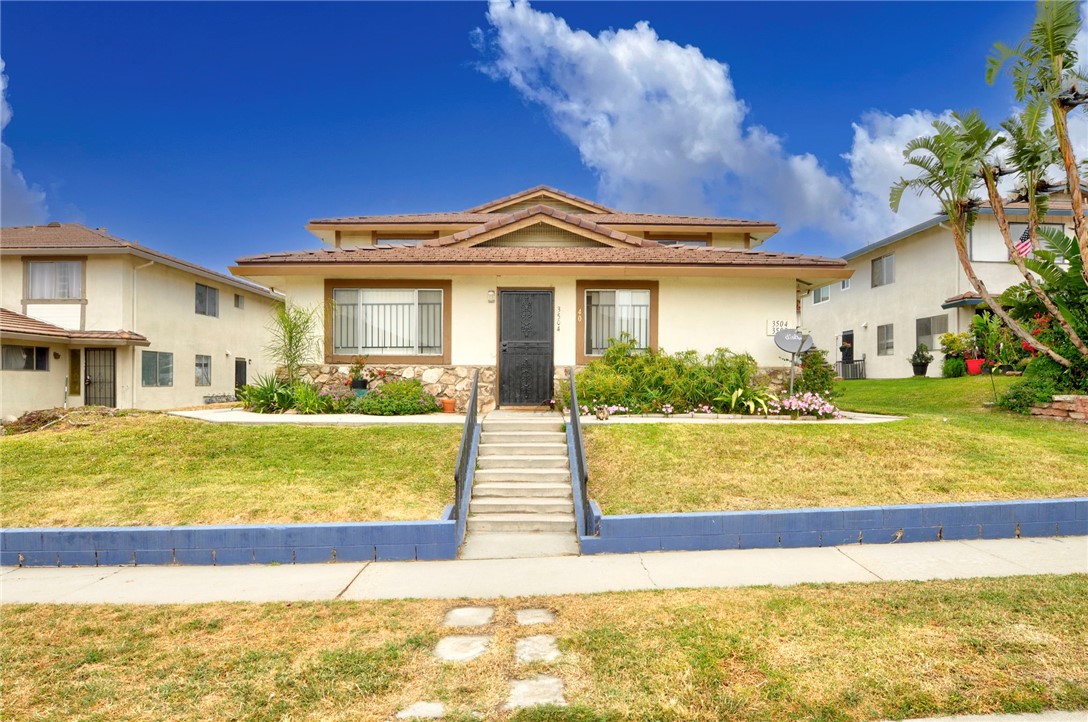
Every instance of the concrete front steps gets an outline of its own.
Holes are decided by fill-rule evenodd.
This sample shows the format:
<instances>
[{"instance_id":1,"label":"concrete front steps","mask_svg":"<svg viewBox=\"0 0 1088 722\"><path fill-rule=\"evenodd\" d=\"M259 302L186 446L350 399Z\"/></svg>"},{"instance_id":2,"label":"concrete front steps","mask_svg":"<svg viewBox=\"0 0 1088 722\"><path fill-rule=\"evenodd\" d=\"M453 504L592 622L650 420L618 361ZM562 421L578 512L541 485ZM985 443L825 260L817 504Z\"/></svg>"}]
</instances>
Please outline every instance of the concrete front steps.
<instances>
[{"instance_id":1,"label":"concrete front steps","mask_svg":"<svg viewBox=\"0 0 1088 722\"><path fill-rule=\"evenodd\" d=\"M578 554L566 438L562 417L557 414L496 411L488 415L483 422L478 461L469 509L466 540L461 558L508 558Z\"/></svg>"}]
</instances>

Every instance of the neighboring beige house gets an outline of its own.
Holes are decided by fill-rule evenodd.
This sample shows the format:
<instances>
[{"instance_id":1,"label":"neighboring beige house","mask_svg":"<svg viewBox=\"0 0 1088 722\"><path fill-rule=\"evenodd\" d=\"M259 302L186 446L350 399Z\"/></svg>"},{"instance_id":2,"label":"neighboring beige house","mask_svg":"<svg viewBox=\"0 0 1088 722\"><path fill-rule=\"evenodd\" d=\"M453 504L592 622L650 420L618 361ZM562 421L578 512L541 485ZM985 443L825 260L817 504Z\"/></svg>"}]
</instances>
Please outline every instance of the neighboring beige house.
<instances>
[{"instance_id":1,"label":"neighboring beige house","mask_svg":"<svg viewBox=\"0 0 1088 722\"><path fill-rule=\"evenodd\" d=\"M934 352L935 361L929 366L928 376L941 376L940 334L968 331L980 300L964 273L957 256L946 216L941 215L842 256L854 273L851 279L814 288L802 301L802 327L811 334L816 345L827 350L844 378L899 378L913 375L908 358L922 342ZM971 233L969 250L974 271L994 296L1025 280L1010 259L991 209L983 208ZM1069 229L1071 218L1068 195L1054 195L1044 223ZM1021 204L1007 207L1010 235L1015 243L1026 229L1025 210Z\"/></svg>"},{"instance_id":2,"label":"neighboring beige house","mask_svg":"<svg viewBox=\"0 0 1088 722\"><path fill-rule=\"evenodd\" d=\"M53 223L46 225L0 229L0 362L0 416L9 418L34 409L91 404L128 408L160 409L205 403L205 399L232 396L237 385L274 369L264 356L271 310L279 298L265 289L218 273L82 225Z\"/></svg>"},{"instance_id":3,"label":"neighboring beige house","mask_svg":"<svg viewBox=\"0 0 1088 722\"><path fill-rule=\"evenodd\" d=\"M750 353L763 368L781 368L787 364L773 340L775 331L796 325L799 289L850 277L843 260L753 250L779 229L772 222L621 212L543 185L460 212L330 218L311 221L307 228L328 245L324 249L252 256L239 259L230 271L285 294L289 302L321 310L324 340L311 372L316 379L336 378L355 357L367 356L369 364L421 379L439 396L456 397L463 409L473 369L480 369L485 405L532 406L547 402L568 366L585 364L603 353L610 339L627 332L642 346L677 351L692 349L707 353L719 347Z\"/></svg>"}]
</instances>

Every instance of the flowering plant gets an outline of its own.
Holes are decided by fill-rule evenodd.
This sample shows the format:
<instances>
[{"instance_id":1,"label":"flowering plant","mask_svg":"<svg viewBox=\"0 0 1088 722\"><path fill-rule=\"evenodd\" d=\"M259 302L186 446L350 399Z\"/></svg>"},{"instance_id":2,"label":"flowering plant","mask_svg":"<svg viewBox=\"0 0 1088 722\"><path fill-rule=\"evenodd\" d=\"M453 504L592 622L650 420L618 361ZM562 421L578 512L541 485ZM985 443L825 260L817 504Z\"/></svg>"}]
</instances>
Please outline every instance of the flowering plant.
<instances>
[{"instance_id":1,"label":"flowering plant","mask_svg":"<svg viewBox=\"0 0 1088 722\"><path fill-rule=\"evenodd\" d=\"M771 401L769 407L771 413L780 414L788 414L794 418L804 415L811 415L820 419L833 418L841 418L841 412L830 402L817 393L807 392L792 395L784 398Z\"/></svg>"},{"instance_id":2,"label":"flowering plant","mask_svg":"<svg viewBox=\"0 0 1088 722\"><path fill-rule=\"evenodd\" d=\"M371 378L365 369L365 365L367 360L367 356L355 356L349 368L346 385L350 385L353 381Z\"/></svg>"},{"instance_id":3,"label":"flowering plant","mask_svg":"<svg viewBox=\"0 0 1088 722\"><path fill-rule=\"evenodd\" d=\"M669 416L674 412L674 407L670 404L666 403L661 406L661 411L664 415Z\"/></svg>"}]
</instances>

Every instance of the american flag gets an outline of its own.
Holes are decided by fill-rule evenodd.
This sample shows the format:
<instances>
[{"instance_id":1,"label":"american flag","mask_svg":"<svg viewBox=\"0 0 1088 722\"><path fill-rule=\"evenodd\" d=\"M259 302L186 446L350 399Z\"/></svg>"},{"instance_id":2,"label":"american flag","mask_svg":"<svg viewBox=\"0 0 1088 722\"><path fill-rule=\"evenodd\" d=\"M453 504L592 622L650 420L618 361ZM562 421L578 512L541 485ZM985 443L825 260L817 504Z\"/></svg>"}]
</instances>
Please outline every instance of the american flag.
<instances>
[{"instance_id":1,"label":"american flag","mask_svg":"<svg viewBox=\"0 0 1088 722\"><path fill-rule=\"evenodd\" d=\"M1020 257L1027 257L1033 250L1030 238L1030 226L1024 230L1017 243L1013 246L1016 252Z\"/></svg>"}]
</instances>

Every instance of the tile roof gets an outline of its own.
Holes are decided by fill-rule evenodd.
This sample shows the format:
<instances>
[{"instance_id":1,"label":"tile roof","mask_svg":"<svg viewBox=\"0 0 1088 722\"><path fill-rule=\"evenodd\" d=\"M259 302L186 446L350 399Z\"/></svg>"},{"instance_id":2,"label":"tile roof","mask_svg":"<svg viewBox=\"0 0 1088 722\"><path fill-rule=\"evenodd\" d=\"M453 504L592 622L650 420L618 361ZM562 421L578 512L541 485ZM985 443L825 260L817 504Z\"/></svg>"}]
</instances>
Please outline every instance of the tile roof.
<instances>
[{"instance_id":1,"label":"tile roof","mask_svg":"<svg viewBox=\"0 0 1088 722\"><path fill-rule=\"evenodd\" d=\"M48 323L4 308L0 308L0 334L18 334L30 336L40 336L74 341L89 340L117 340L126 341L136 344L145 345L149 343L146 337L137 333L123 330L113 331L99 331L69 330Z\"/></svg>"},{"instance_id":2,"label":"tile roof","mask_svg":"<svg viewBox=\"0 0 1088 722\"><path fill-rule=\"evenodd\" d=\"M657 242L630 235L607 227L585 218L583 214L572 214L541 204L507 214L495 214L488 222L442 238L425 241L423 245L430 246L443 246L459 243L535 216L545 216L554 218L564 223L582 228L606 237L635 247L650 246L660 246Z\"/></svg>"},{"instance_id":3,"label":"tile roof","mask_svg":"<svg viewBox=\"0 0 1088 722\"><path fill-rule=\"evenodd\" d=\"M503 264L574 265L626 265L706 267L812 267L845 268L846 262L841 259L786 253L715 247L666 246L655 244L636 247L559 247L411 246L377 247L367 246L345 249L334 248L254 255L237 259L238 266L276 264L411 264L416 265Z\"/></svg>"},{"instance_id":4,"label":"tile roof","mask_svg":"<svg viewBox=\"0 0 1088 722\"><path fill-rule=\"evenodd\" d=\"M55 222L45 225L0 228L0 251L45 250L116 250L123 253L131 252L144 257L162 262L167 265L215 279L257 294L275 299L279 298L263 287L226 275L152 249L137 243L125 240L108 233L104 228L93 229L80 224L64 224Z\"/></svg>"},{"instance_id":5,"label":"tile roof","mask_svg":"<svg viewBox=\"0 0 1088 722\"><path fill-rule=\"evenodd\" d=\"M761 220L621 212L617 211L608 213L587 213L571 214L600 224L611 225L661 225L684 226L714 226L726 228L758 227L762 228L777 227L775 222ZM471 212L439 212L435 213L401 214L335 217L311 220L309 224L346 225L419 225L458 224L473 225L486 223L507 214Z\"/></svg>"},{"instance_id":6,"label":"tile roof","mask_svg":"<svg viewBox=\"0 0 1088 722\"><path fill-rule=\"evenodd\" d=\"M547 192L580 204L611 213L613 209L593 201L580 197L557 188L542 184L534 187L499 198L471 208L466 212L473 213L488 208L516 200L520 198L543 192Z\"/></svg>"}]
</instances>

